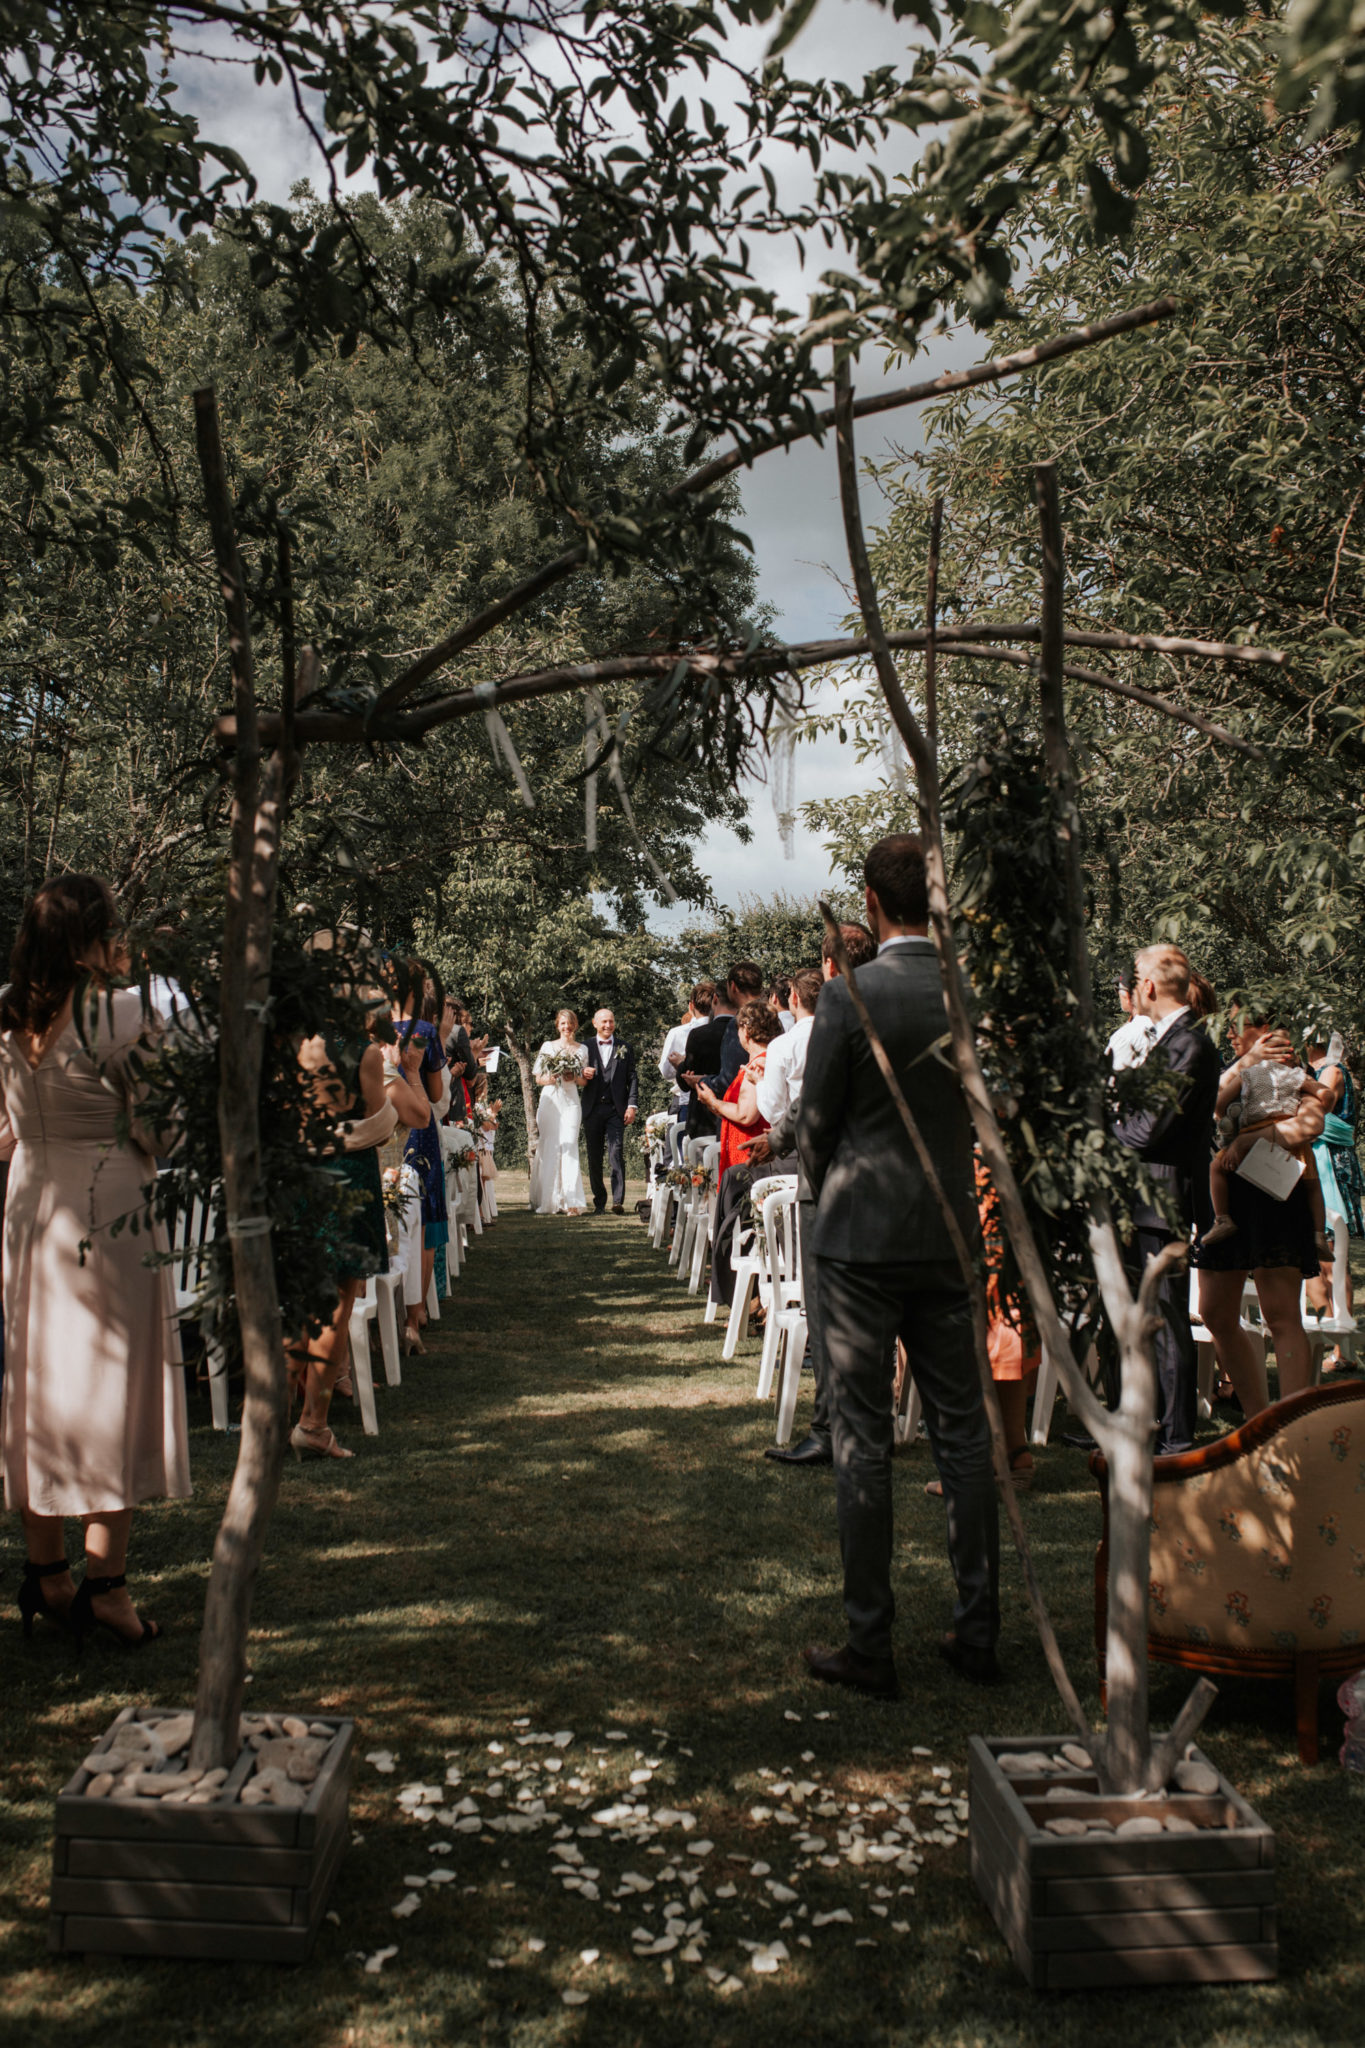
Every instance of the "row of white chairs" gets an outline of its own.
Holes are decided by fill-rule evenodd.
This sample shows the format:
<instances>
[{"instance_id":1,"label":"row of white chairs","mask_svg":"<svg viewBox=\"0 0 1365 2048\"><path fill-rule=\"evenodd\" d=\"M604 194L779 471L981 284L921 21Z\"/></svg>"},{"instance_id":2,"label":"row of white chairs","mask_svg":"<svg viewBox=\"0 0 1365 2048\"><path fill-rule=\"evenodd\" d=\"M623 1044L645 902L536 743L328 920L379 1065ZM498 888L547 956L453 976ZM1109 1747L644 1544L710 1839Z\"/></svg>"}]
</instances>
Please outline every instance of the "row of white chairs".
<instances>
[{"instance_id":1,"label":"row of white chairs","mask_svg":"<svg viewBox=\"0 0 1365 2048\"><path fill-rule=\"evenodd\" d=\"M721 1355L731 1361L748 1323L755 1294L765 1310L757 1398L769 1400L777 1382L777 1443L790 1441L807 1334L800 1251L800 1216L794 1176L755 1183L750 1199L762 1225L738 1235L733 1259L735 1287ZM656 1247L661 1246L673 1216L670 1265L689 1277L689 1291L696 1294L702 1282L715 1225L717 1140L692 1140L680 1145L675 1125L651 1144L651 1236ZM1301 1292L1301 1320L1312 1349L1314 1382L1320 1380L1323 1358L1330 1345L1354 1360L1363 1336L1347 1301L1349 1238L1345 1218L1333 1213L1328 1219L1335 1243L1331 1309L1320 1313L1309 1303L1306 1283ZM1029 1438L1037 1447L1048 1443L1061 1388L1057 1363L1044 1346L1035 1389ZM1189 1308L1199 1361L1199 1409L1205 1420L1211 1415L1215 1360L1211 1338L1199 1315L1197 1272L1191 1270ZM894 1426L897 1442L913 1438L919 1428L921 1404L911 1373L902 1372ZM1244 1289L1242 1327L1269 1352L1272 1341L1261 1316L1253 1279ZM669 1165L705 1169L710 1187L677 1188L665 1179ZM708 1297L704 1320L715 1321L718 1305ZM1086 1367L1093 1378L1097 1359L1092 1347Z\"/></svg>"},{"instance_id":2,"label":"row of white chairs","mask_svg":"<svg viewBox=\"0 0 1365 2048\"><path fill-rule=\"evenodd\" d=\"M777 1443L790 1441L808 1337L801 1264L800 1225L795 1176L783 1175L757 1181L749 1193L755 1221L737 1233L733 1260L735 1287L721 1354L730 1361L747 1326L755 1297L765 1311L757 1390L758 1400L777 1399ZM711 1139L681 1141L675 1125L652 1135L650 1146L650 1238L657 1249L669 1238L669 1263L694 1295L702 1288L714 1239L718 1197L719 1140ZM682 1169L696 1180L672 1185L667 1178L670 1169ZM708 1293L704 1321L715 1322L718 1306Z\"/></svg>"},{"instance_id":3,"label":"row of white chairs","mask_svg":"<svg viewBox=\"0 0 1365 2048\"><path fill-rule=\"evenodd\" d=\"M406 1324L407 1310L421 1299L421 1252L420 1189L415 1169L405 1164L399 1170L402 1202L396 1226L391 1222L388 1272L369 1276L358 1296L349 1321L350 1368L364 1434L379 1434L371 1349L371 1327L377 1331L386 1385L401 1386L400 1329ZM466 1260L469 1237L483 1232L485 1214L496 1217L496 1206L483 1199L468 1132L441 1127L450 1229L446 1251L444 1296L449 1296ZM196 1196L188 1208L177 1212L171 1243L173 1261L170 1270L176 1319L198 1316L209 1246L216 1234L215 1209ZM226 1362L219 1348L206 1342L206 1360L213 1428L226 1431L230 1425ZM439 1322L441 1293L434 1272L425 1297L429 1321Z\"/></svg>"}]
</instances>

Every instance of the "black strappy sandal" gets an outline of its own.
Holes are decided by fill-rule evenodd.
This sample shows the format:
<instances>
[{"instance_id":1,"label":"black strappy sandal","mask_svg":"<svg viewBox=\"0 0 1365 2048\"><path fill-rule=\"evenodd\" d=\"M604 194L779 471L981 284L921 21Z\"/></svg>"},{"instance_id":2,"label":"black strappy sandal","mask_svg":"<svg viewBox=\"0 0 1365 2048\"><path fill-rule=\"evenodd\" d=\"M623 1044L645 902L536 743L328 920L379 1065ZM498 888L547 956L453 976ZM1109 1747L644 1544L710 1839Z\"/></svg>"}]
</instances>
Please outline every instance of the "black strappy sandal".
<instances>
[{"instance_id":1,"label":"black strappy sandal","mask_svg":"<svg viewBox=\"0 0 1365 2048\"><path fill-rule=\"evenodd\" d=\"M42 1588L41 1580L59 1575L69 1570L68 1560L64 1558L50 1564L38 1565L30 1561L26 1563L17 1596L25 1638L32 1638L34 1619L41 1615L63 1629L71 1629L71 1609L63 1610L52 1607L47 1600Z\"/></svg>"},{"instance_id":2,"label":"black strappy sandal","mask_svg":"<svg viewBox=\"0 0 1365 2048\"><path fill-rule=\"evenodd\" d=\"M93 1597L121 1589L127 1585L126 1573L100 1578L85 1577L78 1588L70 1612L70 1625L76 1630L78 1654L83 1648L85 1635L97 1629L105 1630L126 1649L137 1650L145 1643L159 1639L162 1632L158 1624L139 1610L134 1610L143 1632L139 1637L130 1637L114 1623L95 1616L93 1609Z\"/></svg>"}]
</instances>

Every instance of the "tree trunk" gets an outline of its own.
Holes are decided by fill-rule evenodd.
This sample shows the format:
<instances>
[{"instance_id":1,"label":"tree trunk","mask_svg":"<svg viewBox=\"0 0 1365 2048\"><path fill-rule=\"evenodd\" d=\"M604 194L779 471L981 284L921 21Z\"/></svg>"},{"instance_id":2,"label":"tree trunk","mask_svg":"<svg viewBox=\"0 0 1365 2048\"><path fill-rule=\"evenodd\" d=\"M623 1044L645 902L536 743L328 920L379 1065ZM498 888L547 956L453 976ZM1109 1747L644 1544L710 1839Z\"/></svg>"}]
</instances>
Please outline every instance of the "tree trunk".
<instances>
[{"instance_id":1,"label":"tree trunk","mask_svg":"<svg viewBox=\"0 0 1365 2048\"><path fill-rule=\"evenodd\" d=\"M254 675L242 568L234 533L213 390L194 393L197 443L228 625L237 735L233 764L230 858L222 953L218 1112L226 1211L246 1386L238 1460L215 1544L202 1632L190 1767L206 1769L230 1765L238 1754L252 1595L277 1494L288 1418L285 1361L262 1167L259 1102L267 1020L285 762L277 750L263 766L257 741Z\"/></svg>"},{"instance_id":2,"label":"tree trunk","mask_svg":"<svg viewBox=\"0 0 1365 2048\"><path fill-rule=\"evenodd\" d=\"M517 1065L519 1072L526 1130L528 1177L533 1166L538 1150L537 1104L533 1062L508 1024L506 1028L506 1039Z\"/></svg>"}]
</instances>

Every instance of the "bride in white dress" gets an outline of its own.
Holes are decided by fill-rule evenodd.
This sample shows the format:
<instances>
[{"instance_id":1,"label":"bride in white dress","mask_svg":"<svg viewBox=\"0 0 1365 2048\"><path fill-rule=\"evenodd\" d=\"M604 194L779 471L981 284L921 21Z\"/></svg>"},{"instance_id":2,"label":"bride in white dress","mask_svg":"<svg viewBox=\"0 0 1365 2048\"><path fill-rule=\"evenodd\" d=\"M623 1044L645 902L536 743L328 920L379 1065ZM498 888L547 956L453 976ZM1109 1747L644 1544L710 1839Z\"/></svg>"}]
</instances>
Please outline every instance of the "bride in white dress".
<instances>
[{"instance_id":1,"label":"bride in white dress","mask_svg":"<svg viewBox=\"0 0 1365 2048\"><path fill-rule=\"evenodd\" d=\"M530 1183L530 1207L536 1213L582 1215L587 1206L579 1158L579 1137L581 1125L580 1091L590 1072L587 1049L576 1042L577 1016L566 1008L556 1016L557 1038L541 1045L533 1075L541 1090L537 1119L538 1146ZM579 1077L558 1078L544 1071L544 1063L551 1054L568 1054L579 1060Z\"/></svg>"}]
</instances>

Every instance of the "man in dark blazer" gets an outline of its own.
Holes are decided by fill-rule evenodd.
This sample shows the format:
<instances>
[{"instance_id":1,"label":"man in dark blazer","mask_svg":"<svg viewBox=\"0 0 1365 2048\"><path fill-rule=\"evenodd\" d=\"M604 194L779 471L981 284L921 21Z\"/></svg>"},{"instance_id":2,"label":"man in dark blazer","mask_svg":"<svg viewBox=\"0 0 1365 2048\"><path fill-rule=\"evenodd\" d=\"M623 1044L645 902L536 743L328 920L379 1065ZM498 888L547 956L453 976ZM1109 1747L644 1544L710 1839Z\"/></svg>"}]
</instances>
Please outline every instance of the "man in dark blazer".
<instances>
[{"instance_id":1,"label":"man in dark blazer","mask_svg":"<svg viewBox=\"0 0 1365 2048\"><path fill-rule=\"evenodd\" d=\"M763 987L762 971L752 962L740 962L732 966L716 990L710 1017L690 1032L680 1073L682 1082L690 1091L684 1137L690 1139L713 1136L719 1131L719 1119L703 1105L695 1091L698 1078L722 1099L746 1058L739 1042L736 1015L743 1002L760 998Z\"/></svg>"},{"instance_id":2,"label":"man in dark blazer","mask_svg":"<svg viewBox=\"0 0 1365 2048\"><path fill-rule=\"evenodd\" d=\"M998 1517L987 1420L974 1349L972 1306L942 1216L854 1009L845 980L829 981L817 1005L797 1123L797 1151L816 1206L813 1240L830 1405L848 1640L841 1650L805 1652L812 1676L886 1698L899 1692L892 1648L892 1488L894 1338L905 1344L947 1507L947 1543L957 1589L954 1630L939 1641L940 1652L961 1673L984 1684L998 1679ZM947 1019L928 921L924 858L918 838L895 834L871 848L864 865L868 922L879 943L879 955L856 980L969 1246L978 1242L970 1119L946 1049Z\"/></svg>"},{"instance_id":3,"label":"man in dark blazer","mask_svg":"<svg viewBox=\"0 0 1365 2048\"><path fill-rule=\"evenodd\" d=\"M1127 1253L1130 1276L1136 1286L1145 1267L1177 1235L1186 1240L1193 1225L1201 1232L1213 1222L1208 1177L1221 1066L1216 1049L1189 1007L1191 971L1185 954L1170 944L1148 947L1136 957L1132 1008L1152 1021L1157 1033L1143 1063L1143 1072L1173 1077L1177 1090L1119 1118L1118 1137L1143 1160L1158 1192L1166 1195L1171 1215L1149 1203L1134 1211L1135 1235ZM1157 1456L1188 1450L1193 1446L1197 1413L1197 1355L1189 1319L1187 1273L1181 1270L1168 1274L1157 1291L1156 1304L1162 1320L1153 1340L1159 1385Z\"/></svg>"},{"instance_id":4,"label":"man in dark blazer","mask_svg":"<svg viewBox=\"0 0 1365 2048\"><path fill-rule=\"evenodd\" d=\"M638 1107L638 1086L634 1055L628 1044L616 1037L614 1013L603 1007L593 1017L594 1036L587 1043L589 1077L582 1090L582 1115L594 1208L599 1215L606 1210L607 1194L602 1171L604 1146L608 1155L613 1213L625 1212L624 1129L635 1121Z\"/></svg>"}]
</instances>

